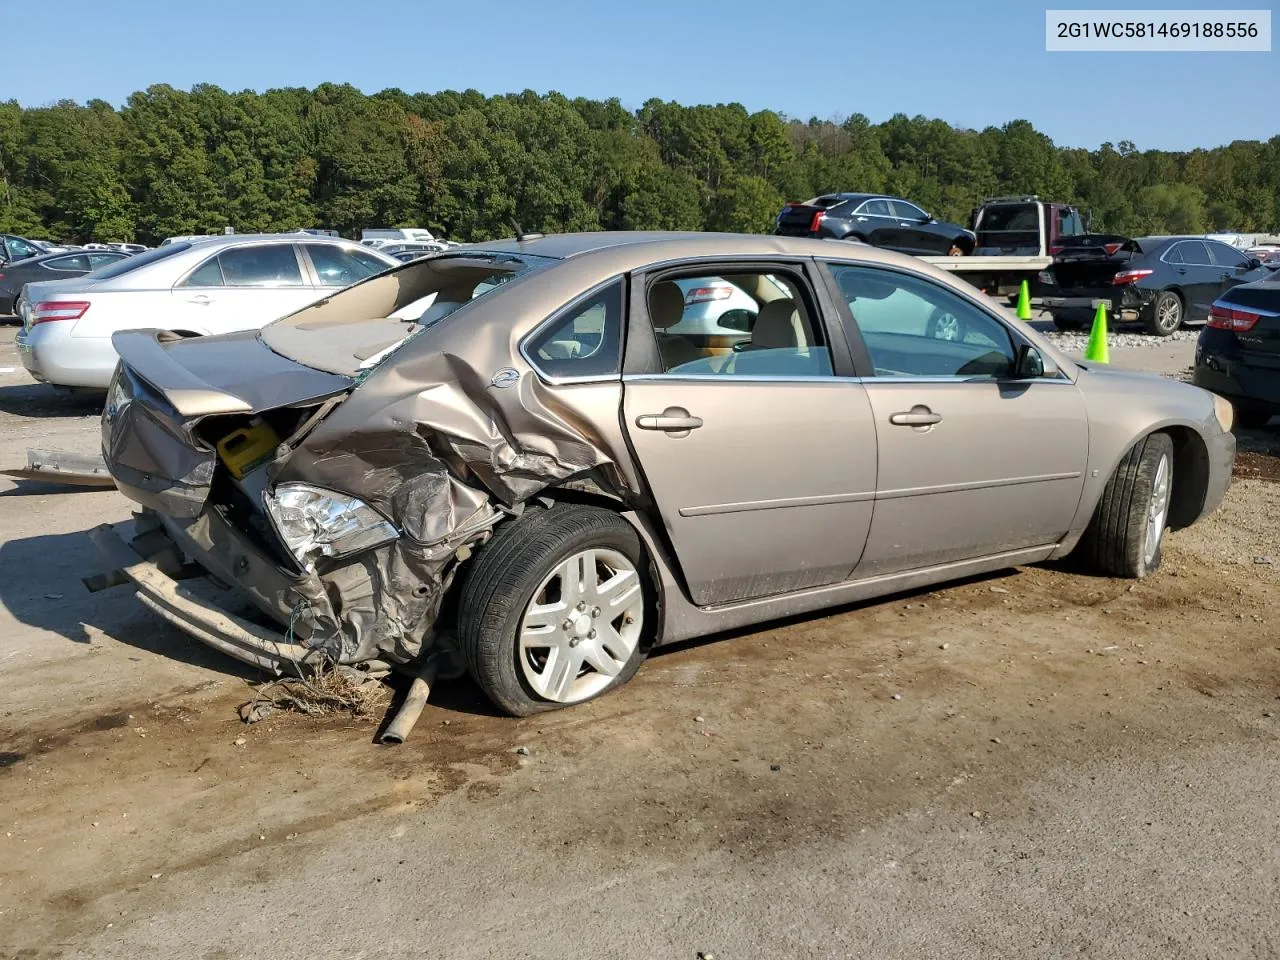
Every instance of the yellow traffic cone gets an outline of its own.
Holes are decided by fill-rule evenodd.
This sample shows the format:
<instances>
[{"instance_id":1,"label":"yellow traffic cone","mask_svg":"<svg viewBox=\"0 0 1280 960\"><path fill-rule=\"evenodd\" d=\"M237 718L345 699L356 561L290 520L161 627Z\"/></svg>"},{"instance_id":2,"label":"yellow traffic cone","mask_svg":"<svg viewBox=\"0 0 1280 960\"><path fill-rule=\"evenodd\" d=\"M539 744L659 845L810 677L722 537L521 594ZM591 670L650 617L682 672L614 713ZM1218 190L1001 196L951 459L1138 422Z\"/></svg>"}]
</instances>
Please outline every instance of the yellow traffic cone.
<instances>
[{"instance_id":1,"label":"yellow traffic cone","mask_svg":"<svg viewBox=\"0 0 1280 960\"><path fill-rule=\"evenodd\" d=\"M1031 320L1032 316L1030 302L1028 281L1024 279L1022 282L1017 302L1016 310L1016 314L1019 319L1025 321Z\"/></svg>"},{"instance_id":2,"label":"yellow traffic cone","mask_svg":"<svg viewBox=\"0 0 1280 960\"><path fill-rule=\"evenodd\" d=\"M1097 308L1085 354L1085 360L1105 364L1109 364L1109 352L1107 334L1107 309L1105 303L1099 303Z\"/></svg>"}]
</instances>

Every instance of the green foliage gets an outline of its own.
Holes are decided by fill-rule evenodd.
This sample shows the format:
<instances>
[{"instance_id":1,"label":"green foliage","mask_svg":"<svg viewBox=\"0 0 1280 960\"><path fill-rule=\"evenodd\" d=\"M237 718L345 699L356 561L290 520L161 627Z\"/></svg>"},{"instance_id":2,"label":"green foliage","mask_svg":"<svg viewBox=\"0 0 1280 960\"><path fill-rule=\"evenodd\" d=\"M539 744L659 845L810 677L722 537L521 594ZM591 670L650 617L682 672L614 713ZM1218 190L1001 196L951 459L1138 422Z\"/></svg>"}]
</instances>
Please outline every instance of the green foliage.
<instances>
[{"instance_id":1,"label":"green foliage","mask_svg":"<svg viewBox=\"0 0 1280 960\"><path fill-rule=\"evenodd\" d=\"M740 103L686 106L653 99L632 112L615 99L599 101L530 92L488 97L474 90L411 94L394 88L369 96L346 84L232 93L208 84L184 91L160 84L134 94L120 111L101 101L24 109L14 102L0 102L0 231L79 241L140 239L151 243L174 234L220 232L226 224L241 232L327 227L355 236L363 227L422 225L462 242L511 235L517 223L526 231L642 229L768 232L782 203L839 190L892 192L909 197L940 218L965 223L982 196L1029 191L1076 203L1093 215L1093 228L1135 235L1151 232L1266 231L1280 228L1280 138L1184 152L1141 151L1131 142L1103 143L1095 150L1059 148L1024 119L974 132L937 119L899 114L878 125L857 112L844 119L790 119L768 110L749 113Z\"/></svg>"}]
</instances>

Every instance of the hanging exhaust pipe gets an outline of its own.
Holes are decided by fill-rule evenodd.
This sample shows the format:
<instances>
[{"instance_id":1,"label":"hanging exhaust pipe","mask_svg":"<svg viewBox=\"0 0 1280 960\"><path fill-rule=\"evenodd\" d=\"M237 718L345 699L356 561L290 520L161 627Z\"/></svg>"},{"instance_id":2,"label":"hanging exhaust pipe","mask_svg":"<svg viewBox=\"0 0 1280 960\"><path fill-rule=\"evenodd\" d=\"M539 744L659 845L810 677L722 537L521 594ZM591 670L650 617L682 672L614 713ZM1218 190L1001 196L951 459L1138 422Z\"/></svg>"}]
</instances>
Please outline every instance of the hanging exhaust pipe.
<instances>
[{"instance_id":1,"label":"hanging exhaust pipe","mask_svg":"<svg viewBox=\"0 0 1280 960\"><path fill-rule=\"evenodd\" d=\"M429 656L412 681L405 699L393 720L386 728L378 739L380 743L389 745L402 744L407 738L412 729L419 719L426 705L438 672L438 656Z\"/></svg>"}]
</instances>

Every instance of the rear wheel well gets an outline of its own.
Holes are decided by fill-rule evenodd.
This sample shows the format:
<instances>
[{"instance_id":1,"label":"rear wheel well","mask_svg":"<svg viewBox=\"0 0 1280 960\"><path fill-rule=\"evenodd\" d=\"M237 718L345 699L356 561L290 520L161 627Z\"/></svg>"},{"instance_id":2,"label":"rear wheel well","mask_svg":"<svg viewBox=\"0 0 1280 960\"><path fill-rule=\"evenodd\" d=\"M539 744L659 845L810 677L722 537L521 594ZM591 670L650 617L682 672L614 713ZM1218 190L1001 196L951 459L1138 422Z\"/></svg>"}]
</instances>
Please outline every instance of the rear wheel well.
<instances>
[{"instance_id":1,"label":"rear wheel well","mask_svg":"<svg viewBox=\"0 0 1280 960\"><path fill-rule=\"evenodd\" d=\"M1172 494L1168 523L1170 527L1176 529L1188 526L1199 516L1204 504L1209 478L1209 455L1205 442L1195 430L1187 427L1175 426L1162 431L1171 436L1174 446Z\"/></svg>"},{"instance_id":2,"label":"rear wheel well","mask_svg":"<svg viewBox=\"0 0 1280 960\"><path fill-rule=\"evenodd\" d=\"M967 234L963 234L952 240L953 245L960 248L966 256L971 255L976 246L976 240Z\"/></svg>"}]
</instances>

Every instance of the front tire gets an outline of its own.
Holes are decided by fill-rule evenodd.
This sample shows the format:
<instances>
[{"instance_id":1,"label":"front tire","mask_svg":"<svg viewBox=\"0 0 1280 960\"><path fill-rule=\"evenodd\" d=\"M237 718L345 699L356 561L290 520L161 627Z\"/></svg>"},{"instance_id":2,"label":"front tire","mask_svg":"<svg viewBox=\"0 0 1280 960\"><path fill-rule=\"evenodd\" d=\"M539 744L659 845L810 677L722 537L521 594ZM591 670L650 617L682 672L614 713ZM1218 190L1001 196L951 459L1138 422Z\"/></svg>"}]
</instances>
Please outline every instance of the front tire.
<instances>
[{"instance_id":1,"label":"front tire","mask_svg":"<svg viewBox=\"0 0 1280 960\"><path fill-rule=\"evenodd\" d=\"M1082 554L1098 572L1110 576L1141 579L1159 568L1171 499L1174 459L1174 444L1166 433L1154 433L1140 440L1125 454L1105 488L1081 543Z\"/></svg>"},{"instance_id":2,"label":"front tire","mask_svg":"<svg viewBox=\"0 0 1280 960\"><path fill-rule=\"evenodd\" d=\"M534 509L500 526L493 539L477 553L459 595L458 639L472 677L496 706L513 716L524 716L586 702L628 682L644 660L655 615L645 552L633 527L615 513L599 507L561 504L548 509Z\"/></svg>"},{"instance_id":3,"label":"front tire","mask_svg":"<svg viewBox=\"0 0 1280 960\"><path fill-rule=\"evenodd\" d=\"M1182 326L1184 315L1184 305L1180 296L1174 291L1166 290L1160 292L1153 303L1151 309L1144 318L1144 327L1149 334L1162 337L1170 336Z\"/></svg>"}]
</instances>

